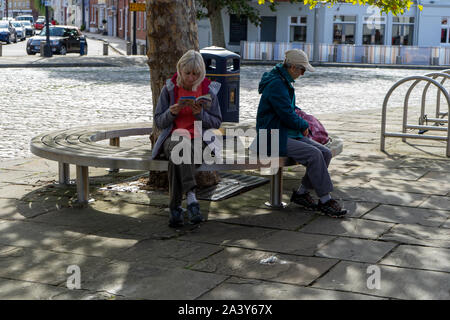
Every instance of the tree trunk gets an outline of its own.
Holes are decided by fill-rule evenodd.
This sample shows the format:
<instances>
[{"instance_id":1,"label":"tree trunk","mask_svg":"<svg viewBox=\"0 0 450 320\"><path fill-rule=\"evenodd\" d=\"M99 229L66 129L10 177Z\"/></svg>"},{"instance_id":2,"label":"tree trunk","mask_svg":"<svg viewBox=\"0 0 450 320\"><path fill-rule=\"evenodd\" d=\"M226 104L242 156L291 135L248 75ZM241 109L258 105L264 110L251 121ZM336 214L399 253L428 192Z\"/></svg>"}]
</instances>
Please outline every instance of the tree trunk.
<instances>
[{"instance_id":1,"label":"tree trunk","mask_svg":"<svg viewBox=\"0 0 450 320\"><path fill-rule=\"evenodd\" d=\"M207 7L209 20L210 22L212 34L212 45L224 48L226 48L222 17L221 12L221 8L215 4L215 1L208 1Z\"/></svg>"},{"instance_id":2,"label":"tree trunk","mask_svg":"<svg viewBox=\"0 0 450 320\"><path fill-rule=\"evenodd\" d=\"M161 91L167 79L170 79L176 71L176 66L178 61L185 52L191 49L199 51L198 32L194 0L146 0L147 33L148 41L147 62L150 69L150 78L152 94L153 114L153 131L150 137L150 140L153 146L160 133L156 126L154 119L157 102ZM167 172L155 172L151 171L148 184L152 186L168 188L168 183ZM205 180L209 183L215 182L215 176Z\"/></svg>"}]
</instances>

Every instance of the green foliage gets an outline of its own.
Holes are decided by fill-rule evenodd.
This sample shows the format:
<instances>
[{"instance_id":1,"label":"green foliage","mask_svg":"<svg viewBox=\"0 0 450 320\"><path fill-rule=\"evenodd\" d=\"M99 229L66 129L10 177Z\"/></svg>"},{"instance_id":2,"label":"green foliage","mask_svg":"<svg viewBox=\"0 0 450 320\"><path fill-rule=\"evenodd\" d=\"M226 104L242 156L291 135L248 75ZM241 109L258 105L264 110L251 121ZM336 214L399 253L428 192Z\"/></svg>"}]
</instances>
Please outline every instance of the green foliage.
<instances>
[{"instance_id":1,"label":"green foliage","mask_svg":"<svg viewBox=\"0 0 450 320\"><path fill-rule=\"evenodd\" d=\"M34 6L38 12L39 14L37 15L44 16L45 14L45 6L43 2L40 1L42 0L33 0Z\"/></svg>"},{"instance_id":2,"label":"green foliage","mask_svg":"<svg viewBox=\"0 0 450 320\"><path fill-rule=\"evenodd\" d=\"M201 19L207 17L209 18L212 11L219 10L226 8L229 14L234 14L238 16L246 16L250 22L257 26L259 26L262 20L260 16L259 10L251 5L253 1L249 0L196 0L196 7L201 9L197 11L197 18ZM276 11L276 5L273 1L269 1L267 4L271 11Z\"/></svg>"},{"instance_id":3,"label":"green foliage","mask_svg":"<svg viewBox=\"0 0 450 320\"><path fill-rule=\"evenodd\" d=\"M395 15L403 14L405 11L405 9L409 11L409 10L414 3L414 1L410 0L298 0L296 1L294 0L290 2L299 2L303 1L304 5L309 5L309 8L312 9L319 3L327 5L331 8L334 4L341 3L349 3L353 5L372 5L378 7L382 13L388 13L390 12ZM258 3L261 5L267 2L264 0L258 0ZM423 6L418 5L419 10L423 10ZM273 0L268 1L273 2Z\"/></svg>"}]
</instances>

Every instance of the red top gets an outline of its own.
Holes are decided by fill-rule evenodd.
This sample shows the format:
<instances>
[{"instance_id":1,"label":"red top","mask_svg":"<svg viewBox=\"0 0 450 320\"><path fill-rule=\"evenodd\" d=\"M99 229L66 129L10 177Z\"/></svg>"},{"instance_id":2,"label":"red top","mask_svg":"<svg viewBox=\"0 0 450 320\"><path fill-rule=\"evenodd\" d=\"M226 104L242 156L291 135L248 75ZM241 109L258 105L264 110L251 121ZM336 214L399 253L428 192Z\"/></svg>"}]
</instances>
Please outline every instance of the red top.
<instances>
[{"instance_id":1,"label":"red top","mask_svg":"<svg viewBox=\"0 0 450 320\"><path fill-rule=\"evenodd\" d=\"M195 132L194 127L195 116L193 115L192 110L189 106L181 108L178 114L174 121L174 126L172 132L176 129L184 129L188 130L190 134L190 138L198 137L198 132ZM196 91L190 91L186 90L181 87L178 87L177 82L176 84L177 72L171 79L175 86L174 93L175 103L178 103L180 97L189 96L199 97L209 92L209 84L212 82L208 79L206 77L199 86Z\"/></svg>"},{"instance_id":2,"label":"red top","mask_svg":"<svg viewBox=\"0 0 450 320\"><path fill-rule=\"evenodd\" d=\"M188 106L184 106L186 107L181 108L177 116L174 121L174 126L173 130L178 129L184 129L188 130L190 134L190 138L198 137L198 132L195 132L194 127L195 116L193 115L192 108ZM179 102L180 97L191 96L197 97L201 96L202 90L200 85L196 91L190 91L186 90L181 87L178 88L178 98L175 103Z\"/></svg>"}]
</instances>

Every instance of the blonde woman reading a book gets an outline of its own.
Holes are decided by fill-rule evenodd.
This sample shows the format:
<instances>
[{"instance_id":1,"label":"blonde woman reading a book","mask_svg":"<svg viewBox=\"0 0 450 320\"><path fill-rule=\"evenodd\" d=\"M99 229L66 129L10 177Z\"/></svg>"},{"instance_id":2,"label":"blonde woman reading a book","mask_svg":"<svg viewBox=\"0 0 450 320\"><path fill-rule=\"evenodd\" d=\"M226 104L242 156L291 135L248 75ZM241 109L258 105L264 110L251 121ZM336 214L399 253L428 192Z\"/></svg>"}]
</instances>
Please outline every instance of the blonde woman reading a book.
<instances>
[{"instance_id":1,"label":"blonde woman reading a book","mask_svg":"<svg viewBox=\"0 0 450 320\"><path fill-rule=\"evenodd\" d=\"M174 228L181 227L184 223L182 203L184 194L186 197L188 218L190 224L197 224L204 221L195 192L197 184L195 179L196 167L194 160L194 138L199 138L198 126L194 126L194 121L201 121L203 133L206 129L219 128L222 120L220 109L217 97L221 84L205 78L206 73L204 61L200 53L190 49L180 59L177 64L177 73L167 81L160 94L155 113L155 122L158 128L162 131L153 147L152 159L162 155L169 160L168 174L169 182L169 226ZM179 152L180 148L176 148L177 144L183 142L184 138L190 139L191 152L190 161L179 162L176 158L180 156ZM203 142L203 147L207 146Z\"/></svg>"}]
</instances>

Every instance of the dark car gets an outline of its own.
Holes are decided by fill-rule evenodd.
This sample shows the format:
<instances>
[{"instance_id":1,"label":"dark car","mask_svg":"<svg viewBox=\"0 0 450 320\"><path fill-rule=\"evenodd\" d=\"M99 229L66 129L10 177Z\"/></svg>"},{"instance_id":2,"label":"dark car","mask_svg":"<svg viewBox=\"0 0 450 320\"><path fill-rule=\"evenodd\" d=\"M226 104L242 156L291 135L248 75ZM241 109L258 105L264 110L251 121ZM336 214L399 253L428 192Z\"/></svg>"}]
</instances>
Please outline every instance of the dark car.
<instances>
[{"instance_id":1,"label":"dark car","mask_svg":"<svg viewBox=\"0 0 450 320\"><path fill-rule=\"evenodd\" d=\"M87 54L87 46L86 37L81 33L77 27L71 26L50 26L49 29L50 43L52 50L53 54L60 54L64 55L67 53L80 53L81 44L85 45L84 46L84 54ZM41 41L46 41L46 28L44 28L39 35L33 37L28 40L26 48L28 54L32 55L40 52L40 45Z\"/></svg>"},{"instance_id":2,"label":"dark car","mask_svg":"<svg viewBox=\"0 0 450 320\"><path fill-rule=\"evenodd\" d=\"M17 42L17 34L15 29L9 20L0 20L0 41L7 42L5 43Z\"/></svg>"},{"instance_id":3,"label":"dark car","mask_svg":"<svg viewBox=\"0 0 450 320\"><path fill-rule=\"evenodd\" d=\"M34 26L36 30L41 30L43 29L45 24L45 20L43 19L39 19L35 22Z\"/></svg>"}]
</instances>

